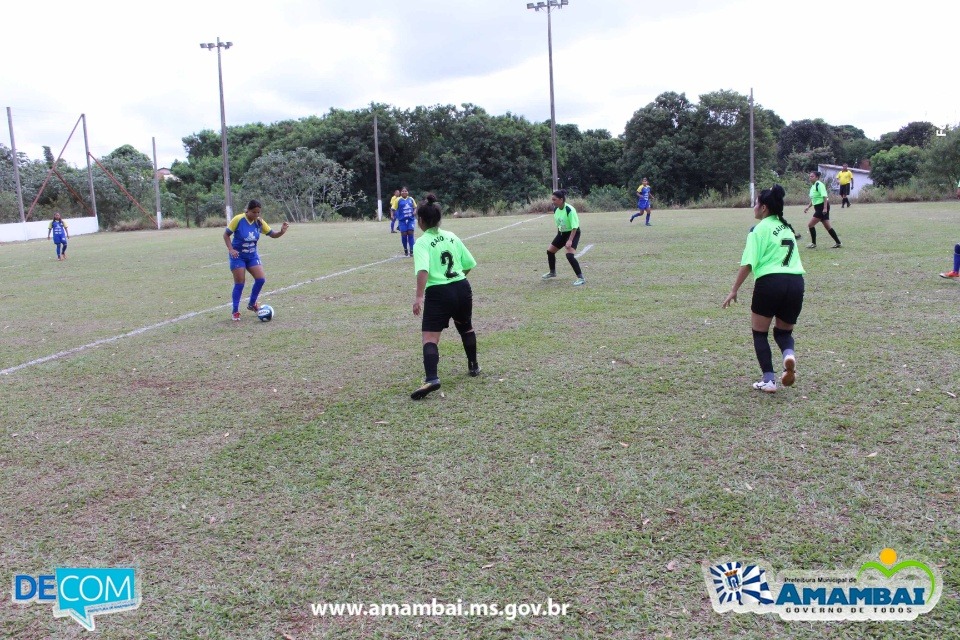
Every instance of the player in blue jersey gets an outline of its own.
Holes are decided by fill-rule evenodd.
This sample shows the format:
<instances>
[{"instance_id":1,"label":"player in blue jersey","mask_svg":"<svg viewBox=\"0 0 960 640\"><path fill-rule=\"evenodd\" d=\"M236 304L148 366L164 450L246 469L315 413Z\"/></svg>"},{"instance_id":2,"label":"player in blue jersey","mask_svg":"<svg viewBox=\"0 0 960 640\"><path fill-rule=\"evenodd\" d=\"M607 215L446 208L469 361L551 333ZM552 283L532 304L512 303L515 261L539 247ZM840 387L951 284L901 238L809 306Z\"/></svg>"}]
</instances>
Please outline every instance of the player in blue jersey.
<instances>
[{"instance_id":1,"label":"player in blue jersey","mask_svg":"<svg viewBox=\"0 0 960 640\"><path fill-rule=\"evenodd\" d=\"M414 235L415 219L417 204L414 198L410 196L407 188L403 187L400 193L400 197L397 201L396 215L397 223L397 228L401 235L401 241L404 251L404 256L412 256L415 240Z\"/></svg>"},{"instance_id":2,"label":"player in blue jersey","mask_svg":"<svg viewBox=\"0 0 960 640\"><path fill-rule=\"evenodd\" d=\"M234 279L232 298L233 308L232 318L235 322L240 320L239 306L245 282L245 272L249 271L255 279L247 309L253 311L259 311L257 299L265 281L265 276L261 261L257 251L257 243L262 232L273 238L278 238L286 232L289 226L287 222L283 223L280 231L274 231L261 217L261 203L254 199L249 202L244 213L236 216L228 223L223 236L230 258L229 263Z\"/></svg>"},{"instance_id":3,"label":"player in blue jersey","mask_svg":"<svg viewBox=\"0 0 960 640\"><path fill-rule=\"evenodd\" d=\"M644 177L641 184L638 188L636 192L638 199L637 207L639 211L631 216L630 223L636 218L646 214L645 226L652 226L650 222L650 216L652 211L650 202L651 198L651 187L646 177Z\"/></svg>"},{"instance_id":4,"label":"player in blue jersey","mask_svg":"<svg viewBox=\"0 0 960 640\"><path fill-rule=\"evenodd\" d=\"M67 258L66 254L69 234L66 222L63 221L60 213L56 212L48 227L48 239L50 239L52 234L53 241L56 246L58 262Z\"/></svg>"}]
</instances>

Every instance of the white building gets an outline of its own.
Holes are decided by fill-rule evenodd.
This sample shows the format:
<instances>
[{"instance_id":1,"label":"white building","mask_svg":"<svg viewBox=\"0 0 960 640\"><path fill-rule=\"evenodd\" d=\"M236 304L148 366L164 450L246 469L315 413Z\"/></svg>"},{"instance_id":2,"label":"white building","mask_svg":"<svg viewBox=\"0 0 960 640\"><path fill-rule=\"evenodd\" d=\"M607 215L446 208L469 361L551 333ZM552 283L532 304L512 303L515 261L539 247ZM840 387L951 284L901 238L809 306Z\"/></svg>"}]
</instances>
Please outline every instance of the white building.
<instances>
[{"instance_id":1,"label":"white building","mask_svg":"<svg viewBox=\"0 0 960 640\"><path fill-rule=\"evenodd\" d=\"M839 185L836 180L836 176L842 169L842 165L822 164L818 164L818 169L821 173L821 180L835 193L839 193ZM873 184L869 171L850 167L848 167L853 175L853 179L850 196L855 198L863 187Z\"/></svg>"}]
</instances>

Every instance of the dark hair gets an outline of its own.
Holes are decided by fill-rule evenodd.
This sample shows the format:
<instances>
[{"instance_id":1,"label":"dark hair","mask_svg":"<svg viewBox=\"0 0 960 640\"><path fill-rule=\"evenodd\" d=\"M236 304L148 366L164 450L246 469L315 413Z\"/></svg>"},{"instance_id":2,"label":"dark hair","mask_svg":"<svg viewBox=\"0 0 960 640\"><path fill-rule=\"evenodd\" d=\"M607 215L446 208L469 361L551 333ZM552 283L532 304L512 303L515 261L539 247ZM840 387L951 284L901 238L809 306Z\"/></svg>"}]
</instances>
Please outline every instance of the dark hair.
<instances>
[{"instance_id":1,"label":"dark hair","mask_svg":"<svg viewBox=\"0 0 960 640\"><path fill-rule=\"evenodd\" d=\"M781 222L789 228L795 233L794 228L783 218L785 192L784 188L779 184L775 184L770 188L762 190L758 198L758 203L766 206L771 213L779 218Z\"/></svg>"},{"instance_id":2,"label":"dark hair","mask_svg":"<svg viewBox=\"0 0 960 640\"><path fill-rule=\"evenodd\" d=\"M567 193L566 189L560 189L556 191L554 191L552 195L561 199L566 199Z\"/></svg>"},{"instance_id":3,"label":"dark hair","mask_svg":"<svg viewBox=\"0 0 960 640\"><path fill-rule=\"evenodd\" d=\"M260 208L262 207L261 202L255 199L251 199L248 203L246 209L247 210L251 210L256 208Z\"/></svg>"},{"instance_id":4,"label":"dark hair","mask_svg":"<svg viewBox=\"0 0 960 640\"><path fill-rule=\"evenodd\" d=\"M821 178L821 172L817 170L816 170L809 172L815 175L817 179Z\"/></svg>"},{"instance_id":5,"label":"dark hair","mask_svg":"<svg viewBox=\"0 0 960 640\"><path fill-rule=\"evenodd\" d=\"M424 226L428 229L439 226L441 218L441 213L440 208L437 203L437 197L432 193L428 193L425 199L425 202L419 205L416 211L418 218L423 222Z\"/></svg>"}]
</instances>

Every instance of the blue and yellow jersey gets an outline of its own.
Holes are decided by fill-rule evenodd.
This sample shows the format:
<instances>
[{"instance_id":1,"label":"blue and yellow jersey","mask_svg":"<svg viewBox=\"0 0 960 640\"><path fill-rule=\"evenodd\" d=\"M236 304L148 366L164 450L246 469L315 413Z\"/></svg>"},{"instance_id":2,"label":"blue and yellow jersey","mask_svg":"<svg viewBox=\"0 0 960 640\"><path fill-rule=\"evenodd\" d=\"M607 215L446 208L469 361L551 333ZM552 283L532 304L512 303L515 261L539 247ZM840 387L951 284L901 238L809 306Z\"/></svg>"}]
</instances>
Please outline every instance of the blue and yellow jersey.
<instances>
[{"instance_id":1,"label":"blue and yellow jersey","mask_svg":"<svg viewBox=\"0 0 960 640\"><path fill-rule=\"evenodd\" d=\"M48 227L48 231L52 231L53 238L61 238L66 236L66 231L68 227L65 221L59 220L52 220Z\"/></svg>"},{"instance_id":2,"label":"blue and yellow jersey","mask_svg":"<svg viewBox=\"0 0 960 640\"><path fill-rule=\"evenodd\" d=\"M247 218L245 214L238 214L228 224L226 228L226 234L232 234L232 239L231 243L233 248L244 254L254 254L257 250L257 243L262 233L270 234L271 230L270 226L266 222L259 218L251 223Z\"/></svg>"},{"instance_id":3,"label":"blue and yellow jersey","mask_svg":"<svg viewBox=\"0 0 960 640\"><path fill-rule=\"evenodd\" d=\"M417 204L414 198L410 196L398 199L396 207L397 215L398 219L414 218Z\"/></svg>"},{"instance_id":4,"label":"blue and yellow jersey","mask_svg":"<svg viewBox=\"0 0 960 640\"><path fill-rule=\"evenodd\" d=\"M396 211L397 209L397 204L399 200L399 196L392 196L390 200L390 207L391 211Z\"/></svg>"},{"instance_id":5,"label":"blue and yellow jersey","mask_svg":"<svg viewBox=\"0 0 960 640\"><path fill-rule=\"evenodd\" d=\"M467 276L464 272L473 269L477 263L472 255L460 239L453 233L435 227L425 231L423 235L415 242L413 252L415 273L421 271L427 271L428 277L425 289L435 285L448 284L462 280Z\"/></svg>"},{"instance_id":6,"label":"blue and yellow jersey","mask_svg":"<svg viewBox=\"0 0 960 640\"><path fill-rule=\"evenodd\" d=\"M645 200L649 200L651 191L651 185L642 185L642 184L638 187L637 192L639 199Z\"/></svg>"}]
</instances>

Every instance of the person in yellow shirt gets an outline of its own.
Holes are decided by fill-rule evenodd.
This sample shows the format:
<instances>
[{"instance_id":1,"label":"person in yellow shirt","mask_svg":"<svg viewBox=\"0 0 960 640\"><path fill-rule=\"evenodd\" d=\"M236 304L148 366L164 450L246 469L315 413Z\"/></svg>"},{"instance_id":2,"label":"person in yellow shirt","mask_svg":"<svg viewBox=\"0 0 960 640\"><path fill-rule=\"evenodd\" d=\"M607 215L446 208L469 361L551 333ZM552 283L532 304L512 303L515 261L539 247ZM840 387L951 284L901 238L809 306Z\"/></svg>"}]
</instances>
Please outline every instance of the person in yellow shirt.
<instances>
[{"instance_id":1,"label":"person in yellow shirt","mask_svg":"<svg viewBox=\"0 0 960 640\"><path fill-rule=\"evenodd\" d=\"M841 208L852 206L848 198L852 188L854 178L852 173L848 168L848 164L843 164L842 169L837 175L837 179L840 187L840 195L842 199Z\"/></svg>"},{"instance_id":2,"label":"person in yellow shirt","mask_svg":"<svg viewBox=\"0 0 960 640\"><path fill-rule=\"evenodd\" d=\"M393 195L390 201L390 218L391 222L390 231L392 233L396 233L395 229L396 219L396 214L398 202L400 198L400 190L395 190Z\"/></svg>"}]
</instances>

